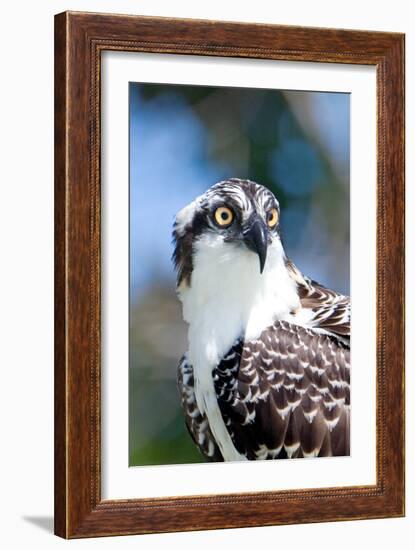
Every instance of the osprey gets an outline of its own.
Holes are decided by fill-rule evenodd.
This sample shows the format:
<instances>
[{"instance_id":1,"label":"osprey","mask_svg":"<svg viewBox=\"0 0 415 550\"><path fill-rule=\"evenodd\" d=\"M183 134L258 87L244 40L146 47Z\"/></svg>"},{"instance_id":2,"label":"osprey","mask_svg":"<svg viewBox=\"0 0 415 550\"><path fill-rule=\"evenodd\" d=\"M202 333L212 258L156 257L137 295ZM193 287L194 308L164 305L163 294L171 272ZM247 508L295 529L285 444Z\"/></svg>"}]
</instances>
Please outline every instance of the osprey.
<instances>
[{"instance_id":1,"label":"osprey","mask_svg":"<svg viewBox=\"0 0 415 550\"><path fill-rule=\"evenodd\" d=\"M279 222L280 210L278 201L268 189L252 181L233 178L216 184L177 214L173 231L175 247L173 258L177 273L177 291L183 307L183 316L188 325L188 350L181 360L178 369L178 384L187 427L199 449L209 461L229 461L344 455L349 455L350 380L350 300L304 276L286 256L281 242Z\"/></svg>"}]
</instances>

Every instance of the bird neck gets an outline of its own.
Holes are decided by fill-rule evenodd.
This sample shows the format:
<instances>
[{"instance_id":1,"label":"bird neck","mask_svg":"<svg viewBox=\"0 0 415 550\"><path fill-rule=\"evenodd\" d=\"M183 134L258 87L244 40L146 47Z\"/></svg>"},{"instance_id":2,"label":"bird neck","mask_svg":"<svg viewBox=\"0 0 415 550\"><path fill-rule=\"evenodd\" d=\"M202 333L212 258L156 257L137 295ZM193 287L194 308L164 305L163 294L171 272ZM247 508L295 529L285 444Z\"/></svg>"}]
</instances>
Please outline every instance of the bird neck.
<instances>
[{"instance_id":1,"label":"bird neck","mask_svg":"<svg viewBox=\"0 0 415 550\"><path fill-rule=\"evenodd\" d=\"M257 338L265 328L271 325L278 319L289 320L292 311L296 310L300 305L296 284L287 271L282 244L278 241L269 246L267 259L263 273L259 271L258 256L246 249L227 244L222 246L198 246L195 251L190 286L180 289L179 295L183 305L183 317L189 324L188 338L189 346L189 358L195 369L205 371L211 375L212 370L237 340L241 338L247 341Z\"/></svg>"}]
</instances>

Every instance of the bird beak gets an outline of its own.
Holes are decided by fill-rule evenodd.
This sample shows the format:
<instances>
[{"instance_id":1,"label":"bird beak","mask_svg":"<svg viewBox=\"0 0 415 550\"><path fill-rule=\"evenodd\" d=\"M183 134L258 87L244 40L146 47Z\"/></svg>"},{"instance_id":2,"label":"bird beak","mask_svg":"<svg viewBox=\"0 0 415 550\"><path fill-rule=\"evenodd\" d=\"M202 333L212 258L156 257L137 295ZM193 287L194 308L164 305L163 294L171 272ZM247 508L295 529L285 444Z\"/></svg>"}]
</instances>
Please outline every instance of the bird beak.
<instances>
[{"instance_id":1,"label":"bird beak","mask_svg":"<svg viewBox=\"0 0 415 550\"><path fill-rule=\"evenodd\" d=\"M266 226L262 219L258 216L255 216L252 221L248 230L244 233L243 238L244 242L248 249L259 255L260 273L262 274L266 261L268 240L268 231Z\"/></svg>"}]
</instances>

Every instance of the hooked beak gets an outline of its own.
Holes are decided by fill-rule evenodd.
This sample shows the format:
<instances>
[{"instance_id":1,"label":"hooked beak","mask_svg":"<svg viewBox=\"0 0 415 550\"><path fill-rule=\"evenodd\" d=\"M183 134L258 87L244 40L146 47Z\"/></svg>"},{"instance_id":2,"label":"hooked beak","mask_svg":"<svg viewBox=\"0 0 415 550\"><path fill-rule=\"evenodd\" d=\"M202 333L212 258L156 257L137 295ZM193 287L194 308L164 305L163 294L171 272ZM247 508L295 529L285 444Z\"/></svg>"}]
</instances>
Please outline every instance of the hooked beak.
<instances>
[{"instance_id":1,"label":"hooked beak","mask_svg":"<svg viewBox=\"0 0 415 550\"><path fill-rule=\"evenodd\" d=\"M248 230L244 233L243 240L248 249L259 255L260 273L262 274L266 261L268 240L268 231L266 226L262 219L257 216L256 215Z\"/></svg>"}]
</instances>

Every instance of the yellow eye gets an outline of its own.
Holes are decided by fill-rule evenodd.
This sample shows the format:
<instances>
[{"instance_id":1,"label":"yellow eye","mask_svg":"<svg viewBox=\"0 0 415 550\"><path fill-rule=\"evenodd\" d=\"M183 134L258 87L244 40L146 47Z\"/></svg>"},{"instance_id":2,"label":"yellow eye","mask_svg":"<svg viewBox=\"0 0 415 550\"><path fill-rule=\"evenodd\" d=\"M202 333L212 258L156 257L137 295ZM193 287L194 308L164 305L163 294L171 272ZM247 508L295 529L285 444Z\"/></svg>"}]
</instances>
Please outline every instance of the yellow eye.
<instances>
[{"instance_id":1,"label":"yellow eye","mask_svg":"<svg viewBox=\"0 0 415 550\"><path fill-rule=\"evenodd\" d=\"M229 225L232 223L234 215L231 209L227 207L221 207L217 208L214 214L215 220L218 225L224 227Z\"/></svg>"},{"instance_id":2,"label":"yellow eye","mask_svg":"<svg viewBox=\"0 0 415 550\"><path fill-rule=\"evenodd\" d=\"M276 208L272 208L267 214L267 223L270 228L271 228L275 227L278 222L279 217L278 212Z\"/></svg>"}]
</instances>

